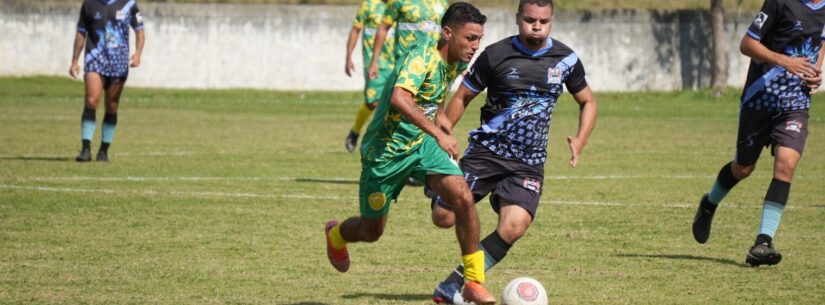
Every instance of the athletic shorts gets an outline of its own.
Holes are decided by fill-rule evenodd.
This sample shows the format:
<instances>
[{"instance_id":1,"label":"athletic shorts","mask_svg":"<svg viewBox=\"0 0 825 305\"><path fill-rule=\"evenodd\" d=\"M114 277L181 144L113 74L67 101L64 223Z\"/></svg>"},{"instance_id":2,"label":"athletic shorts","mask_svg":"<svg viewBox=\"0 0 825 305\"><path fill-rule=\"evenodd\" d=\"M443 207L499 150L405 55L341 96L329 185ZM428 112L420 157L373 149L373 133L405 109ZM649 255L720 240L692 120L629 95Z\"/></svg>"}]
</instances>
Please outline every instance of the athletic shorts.
<instances>
[{"instance_id":1,"label":"athletic shorts","mask_svg":"<svg viewBox=\"0 0 825 305\"><path fill-rule=\"evenodd\" d=\"M389 161L372 161L362 160L362 170L360 180L359 196L361 216L368 219L378 219L389 214L390 200L396 200L401 191L411 176L419 181L426 181L426 175L439 174L461 176L462 173L457 163L444 152L433 138L427 135L418 149L407 155L401 155Z\"/></svg>"},{"instance_id":2,"label":"athletic shorts","mask_svg":"<svg viewBox=\"0 0 825 305\"><path fill-rule=\"evenodd\" d=\"M370 79L367 71L364 72L366 82L364 90L364 104L370 104L379 100L381 97L385 88L388 79L391 75L393 71L392 69L379 69L379 76L375 79Z\"/></svg>"},{"instance_id":3,"label":"athletic shorts","mask_svg":"<svg viewBox=\"0 0 825 305\"><path fill-rule=\"evenodd\" d=\"M460 167L464 174L465 179L472 193L476 203L492 192L490 199L492 208L497 214L500 210L501 200L511 203L523 208L530 213L531 217L535 217L542 192L544 173L544 166L535 166L511 159L503 158L482 147L476 147L461 159ZM432 205L436 204L448 210L453 210L450 204L437 197L433 199Z\"/></svg>"},{"instance_id":4,"label":"athletic shorts","mask_svg":"<svg viewBox=\"0 0 825 305\"><path fill-rule=\"evenodd\" d=\"M104 75L104 74L97 71L92 71L86 70L86 73L97 73L101 77L103 84L103 89L108 90L110 86L114 83L119 82L125 84L128 77L128 74L123 75L119 76L110 76Z\"/></svg>"},{"instance_id":5,"label":"athletic shorts","mask_svg":"<svg viewBox=\"0 0 825 305\"><path fill-rule=\"evenodd\" d=\"M738 164L747 166L756 164L764 147L770 146L773 155L775 146L787 147L796 151L801 155L804 149L808 133L808 121L809 115L808 110L800 110L781 112L758 111L744 108L740 112L740 116L735 159Z\"/></svg>"}]
</instances>

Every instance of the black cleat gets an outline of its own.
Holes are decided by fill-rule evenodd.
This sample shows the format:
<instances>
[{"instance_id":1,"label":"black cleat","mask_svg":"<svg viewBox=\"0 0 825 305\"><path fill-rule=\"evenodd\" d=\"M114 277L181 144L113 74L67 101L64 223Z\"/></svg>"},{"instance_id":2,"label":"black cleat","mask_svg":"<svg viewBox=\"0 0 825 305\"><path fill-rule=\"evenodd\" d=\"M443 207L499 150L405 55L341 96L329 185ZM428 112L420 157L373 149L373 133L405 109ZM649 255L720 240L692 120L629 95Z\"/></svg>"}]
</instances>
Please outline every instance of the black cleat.
<instances>
[{"instance_id":1,"label":"black cleat","mask_svg":"<svg viewBox=\"0 0 825 305\"><path fill-rule=\"evenodd\" d=\"M101 162L109 162L107 152L103 151L99 151L97 154L96 159L96 161Z\"/></svg>"},{"instance_id":2,"label":"black cleat","mask_svg":"<svg viewBox=\"0 0 825 305\"><path fill-rule=\"evenodd\" d=\"M746 263L753 267L757 267L761 265L776 265L781 261L782 257L781 253L777 250L769 243L761 243L753 246L749 251L746 259Z\"/></svg>"},{"instance_id":3,"label":"black cleat","mask_svg":"<svg viewBox=\"0 0 825 305\"><path fill-rule=\"evenodd\" d=\"M85 149L82 149L78 156L74 159L78 162L87 162L91 161L91 154L89 149L87 148L83 148Z\"/></svg>"},{"instance_id":4,"label":"black cleat","mask_svg":"<svg viewBox=\"0 0 825 305\"><path fill-rule=\"evenodd\" d=\"M703 244L707 242L711 229L712 220L717 206L712 204L708 200L708 196L706 193L700 201L699 207L697 209L692 227L692 232L695 239L698 243Z\"/></svg>"},{"instance_id":5,"label":"black cleat","mask_svg":"<svg viewBox=\"0 0 825 305\"><path fill-rule=\"evenodd\" d=\"M359 134L358 134L354 132L350 131L345 140L345 147L347 151L351 153L354 152L354 151L356 147Z\"/></svg>"}]
</instances>

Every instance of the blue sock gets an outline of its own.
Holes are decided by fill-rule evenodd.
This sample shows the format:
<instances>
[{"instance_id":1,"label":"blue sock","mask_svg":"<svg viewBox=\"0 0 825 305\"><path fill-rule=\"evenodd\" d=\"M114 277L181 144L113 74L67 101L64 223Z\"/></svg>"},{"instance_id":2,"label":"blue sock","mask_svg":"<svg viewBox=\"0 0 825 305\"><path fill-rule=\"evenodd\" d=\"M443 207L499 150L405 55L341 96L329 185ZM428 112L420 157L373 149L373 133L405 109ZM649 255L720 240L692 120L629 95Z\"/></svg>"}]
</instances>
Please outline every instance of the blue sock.
<instances>
[{"instance_id":1,"label":"blue sock","mask_svg":"<svg viewBox=\"0 0 825 305\"><path fill-rule=\"evenodd\" d=\"M728 193L739 181L733 175L731 168L732 162L730 162L722 167L718 173L717 178L708 194L708 202L713 205L718 205L725 197Z\"/></svg>"},{"instance_id":2,"label":"blue sock","mask_svg":"<svg viewBox=\"0 0 825 305\"><path fill-rule=\"evenodd\" d=\"M763 234L768 236L773 239L779 226L782 215L789 196L790 187L790 183L783 181L774 178L771 182L764 201L761 220L758 234Z\"/></svg>"},{"instance_id":3,"label":"blue sock","mask_svg":"<svg viewBox=\"0 0 825 305\"><path fill-rule=\"evenodd\" d=\"M104 143L111 144L113 140L117 123L117 113L106 113L103 120L102 129L102 142Z\"/></svg>"},{"instance_id":4,"label":"blue sock","mask_svg":"<svg viewBox=\"0 0 825 305\"><path fill-rule=\"evenodd\" d=\"M81 126L81 139L87 141L91 141L92 137L93 138L96 127L95 114L95 109L85 108L82 115Z\"/></svg>"}]
</instances>

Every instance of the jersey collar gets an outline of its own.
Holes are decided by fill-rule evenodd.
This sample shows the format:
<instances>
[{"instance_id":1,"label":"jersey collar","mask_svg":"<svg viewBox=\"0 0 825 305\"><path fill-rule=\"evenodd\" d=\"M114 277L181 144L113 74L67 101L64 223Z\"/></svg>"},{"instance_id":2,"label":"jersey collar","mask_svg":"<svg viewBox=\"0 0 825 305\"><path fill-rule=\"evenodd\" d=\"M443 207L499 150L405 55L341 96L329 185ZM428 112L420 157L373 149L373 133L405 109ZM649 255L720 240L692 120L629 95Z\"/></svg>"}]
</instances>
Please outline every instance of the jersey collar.
<instances>
[{"instance_id":1,"label":"jersey collar","mask_svg":"<svg viewBox=\"0 0 825 305\"><path fill-rule=\"evenodd\" d=\"M553 43L552 38L548 35L546 47L536 51L531 50L522 44L520 40L518 39L518 35L512 37L512 42L516 47L519 51L529 56L536 57L543 55L549 51L553 47Z\"/></svg>"}]
</instances>

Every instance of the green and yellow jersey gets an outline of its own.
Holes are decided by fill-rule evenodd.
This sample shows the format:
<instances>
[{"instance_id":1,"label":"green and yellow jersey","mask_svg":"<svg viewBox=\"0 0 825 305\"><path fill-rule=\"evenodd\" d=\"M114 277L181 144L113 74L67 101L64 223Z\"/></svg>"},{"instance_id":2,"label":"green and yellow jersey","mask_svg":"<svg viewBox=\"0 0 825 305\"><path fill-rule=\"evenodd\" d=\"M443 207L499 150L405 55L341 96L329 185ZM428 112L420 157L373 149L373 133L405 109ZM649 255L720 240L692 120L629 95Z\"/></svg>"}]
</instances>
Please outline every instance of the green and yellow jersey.
<instances>
[{"instance_id":1,"label":"green and yellow jersey","mask_svg":"<svg viewBox=\"0 0 825 305\"><path fill-rule=\"evenodd\" d=\"M467 64L460 61L450 66L441 56L434 42L419 43L413 48L390 77L371 122L364 136L364 140L361 147L362 159L369 161L385 161L414 152L423 141L426 134L415 125L409 122L392 106L390 101L394 87L402 88L412 93L416 103L430 120L434 120L439 105L445 101L453 81L467 68Z\"/></svg>"},{"instance_id":2,"label":"green and yellow jersey","mask_svg":"<svg viewBox=\"0 0 825 305\"><path fill-rule=\"evenodd\" d=\"M364 65L364 76L368 75L367 71L372 59L376 32L383 19L387 6L382 0L364 0L361 5L354 21L353 26L362 30L362 56ZM394 51L394 29L392 28L387 35L387 39L385 42L379 57L378 64L379 70L393 70L395 61L393 53Z\"/></svg>"},{"instance_id":3,"label":"green and yellow jersey","mask_svg":"<svg viewBox=\"0 0 825 305\"><path fill-rule=\"evenodd\" d=\"M439 41L441 29L440 22L448 6L447 0L389 0L383 22L388 25L395 26L395 57L397 61L402 61L408 52L417 44L424 42L426 37L435 42Z\"/></svg>"}]
</instances>

